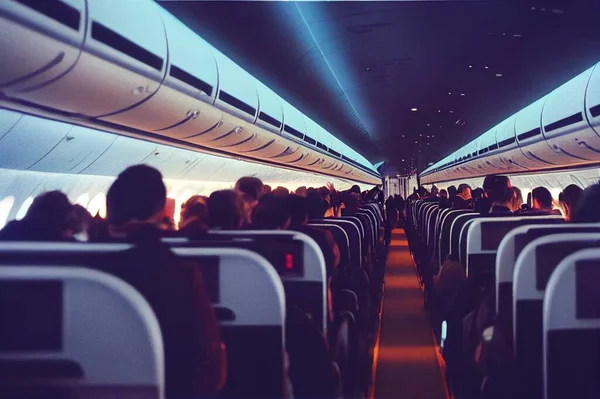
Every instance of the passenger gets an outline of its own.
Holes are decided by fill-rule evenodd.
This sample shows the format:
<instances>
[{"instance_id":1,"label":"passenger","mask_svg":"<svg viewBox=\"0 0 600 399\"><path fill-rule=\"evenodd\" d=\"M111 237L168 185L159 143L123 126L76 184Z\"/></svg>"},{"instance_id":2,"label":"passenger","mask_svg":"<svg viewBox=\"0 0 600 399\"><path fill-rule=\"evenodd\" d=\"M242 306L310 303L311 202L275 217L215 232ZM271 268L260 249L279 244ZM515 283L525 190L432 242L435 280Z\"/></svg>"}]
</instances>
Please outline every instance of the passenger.
<instances>
[{"instance_id":1,"label":"passenger","mask_svg":"<svg viewBox=\"0 0 600 399\"><path fill-rule=\"evenodd\" d=\"M288 196L276 195L274 190L271 194L264 196L260 199L258 204L254 209L252 216L252 223L251 228L258 230L285 230L289 228L291 219Z\"/></svg>"},{"instance_id":2,"label":"passenger","mask_svg":"<svg viewBox=\"0 0 600 399\"><path fill-rule=\"evenodd\" d=\"M302 197L306 197L307 195L307 188L305 186L301 186L295 190L295 194Z\"/></svg>"},{"instance_id":3,"label":"passenger","mask_svg":"<svg viewBox=\"0 0 600 399\"><path fill-rule=\"evenodd\" d=\"M264 186L261 180L255 177L242 177L235 183L235 191L239 193L243 202L245 212L244 225L248 225L251 224L251 216L254 208L263 194Z\"/></svg>"},{"instance_id":4,"label":"passenger","mask_svg":"<svg viewBox=\"0 0 600 399\"><path fill-rule=\"evenodd\" d=\"M441 209L451 208L451 203L448 197L448 193L445 189L441 189L440 191L439 206Z\"/></svg>"},{"instance_id":5,"label":"passenger","mask_svg":"<svg viewBox=\"0 0 600 399\"><path fill-rule=\"evenodd\" d=\"M512 186L513 191L513 195L511 209L514 211L512 212L516 212L520 211L523 203L523 198L521 190L517 187Z\"/></svg>"},{"instance_id":6,"label":"passenger","mask_svg":"<svg viewBox=\"0 0 600 399\"><path fill-rule=\"evenodd\" d=\"M344 209L342 209L342 215L345 216L349 216L354 214L359 211L361 204L361 200L359 195L353 192L347 196L347 198L344 203L345 205Z\"/></svg>"},{"instance_id":7,"label":"passenger","mask_svg":"<svg viewBox=\"0 0 600 399\"><path fill-rule=\"evenodd\" d=\"M448 192L448 198L449 198L451 202L453 199L458 193L456 186L453 185L449 186L447 190Z\"/></svg>"},{"instance_id":8,"label":"passenger","mask_svg":"<svg viewBox=\"0 0 600 399\"><path fill-rule=\"evenodd\" d=\"M72 228L73 237L79 241L88 241L89 237L89 231L92 227L93 221L92 215L82 206L78 204L73 205L71 212Z\"/></svg>"},{"instance_id":9,"label":"passenger","mask_svg":"<svg viewBox=\"0 0 600 399\"><path fill-rule=\"evenodd\" d=\"M246 210L241 197L236 191L230 190L219 190L211 194L207 202L210 224L210 229L231 230L237 230L242 227L246 218Z\"/></svg>"},{"instance_id":10,"label":"passenger","mask_svg":"<svg viewBox=\"0 0 600 399\"><path fill-rule=\"evenodd\" d=\"M179 228L180 233L188 237L202 236L208 231L210 224L210 217L208 207L208 198L200 195L194 195L187 200L182 206L180 215Z\"/></svg>"},{"instance_id":11,"label":"passenger","mask_svg":"<svg viewBox=\"0 0 600 399\"><path fill-rule=\"evenodd\" d=\"M73 223L72 214L73 206L65 194L59 191L51 191L42 194L35 198L23 219L19 221L14 220L8 223L0 232L0 240L23 241L54 241L73 240Z\"/></svg>"},{"instance_id":12,"label":"passenger","mask_svg":"<svg viewBox=\"0 0 600 399\"><path fill-rule=\"evenodd\" d=\"M268 194L272 192L272 190L271 186L267 185L263 185L263 194L261 195L265 195Z\"/></svg>"},{"instance_id":13,"label":"passenger","mask_svg":"<svg viewBox=\"0 0 600 399\"><path fill-rule=\"evenodd\" d=\"M452 204L453 209L472 209L472 195L471 188L468 184L464 184L464 183L459 185L456 196L454 198Z\"/></svg>"},{"instance_id":14,"label":"passenger","mask_svg":"<svg viewBox=\"0 0 600 399\"><path fill-rule=\"evenodd\" d=\"M384 239L384 243L386 246L390 244L391 240L391 236L393 228L397 225L398 221L398 212L395 207L393 196L389 196L389 197L385 204L386 213L385 230Z\"/></svg>"},{"instance_id":15,"label":"passenger","mask_svg":"<svg viewBox=\"0 0 600 399\"><path fill-rule=\"evenodd\" d=\"M225 378L225 360L218 327L198 266L178 259L162 241L159 225L163 217L166 200L166 189L159 171L146 165L136 165L128 168L119 175L108 191L106 202L110 234L115 238L123 238L135 244L133 249L100 259L98 267L107 270L136 288L150 304L158 320L164 345L166 396L170 398L188 398L214 394L223 386Z\"/></svg>"},{"instance_id":16,"label":"passenger","mask_svg":"<svg viewBox=\"0 0 600 399\"><path fill-rule=\"evenodd\" d=\"M340 217L341 215L340 201L340 197L338 192L331 183L328 188L329 192L329 199L328 204L329 204L328 208L325 213L324 217Z\"/></svg>"},{"instance_id":17,"label":"passenger","mask_svg":"<svg viewBox=\"0 0 600 399\"><path fill-rule=\"evenodd\" d=\"M510 180L507 176L489 175L484 180L484 191L490 204L489 211L487 213L499 216L504 216L513 215L511 208L513 195L514 193L510 184ZM485 198L481 200L482 202Z\"/></svg>"},{"instance_id":18,"label":"passenger","mask_svg":"<svg viewBox=\"0 0 600 399\"><path fill-rule=\"evenodd\" d=\"M551 194L549 190L544 187L539 186L533 189L531 193L532 203L532 208L526 211L519 212L522 215L541 215L560 214L558 211L553 209L553 199Z\"/></svg>"},{"instance_id":19,"label":"passenger","mask_svg":"<svg viewBox=\"0 0 600 399\"><path fill-rule=\"evenodd\" d=\"M272 194L276 196L284 197L290 194L289 190L287 188L280 186L277 187L277 188L272 191Z\"/></svg>"},{"instance_id":20,"label":"passenger","mask_svg":"<svg viewBox=\"0 0 600 399\"><path fill-rule=\"evenodd\" d=\"M564 215L566 221L571 221L573 211L579 203L583 194L583 190L578 186L574 184L571 184L562 191L559 196L559 202Z\"/></svg>"},{"instance_id":21,"label":"passenger","mask_svg":"<svg viewBox=\"0 0 600 399\"><path fill-rule=\"evenodd\" d=\"M574 208L572 215L572 222L577 223L600 223L600 217L599 207L600 201L600 182L586 188L582 194L579 203Z\"/></svg>"}]
</instances>

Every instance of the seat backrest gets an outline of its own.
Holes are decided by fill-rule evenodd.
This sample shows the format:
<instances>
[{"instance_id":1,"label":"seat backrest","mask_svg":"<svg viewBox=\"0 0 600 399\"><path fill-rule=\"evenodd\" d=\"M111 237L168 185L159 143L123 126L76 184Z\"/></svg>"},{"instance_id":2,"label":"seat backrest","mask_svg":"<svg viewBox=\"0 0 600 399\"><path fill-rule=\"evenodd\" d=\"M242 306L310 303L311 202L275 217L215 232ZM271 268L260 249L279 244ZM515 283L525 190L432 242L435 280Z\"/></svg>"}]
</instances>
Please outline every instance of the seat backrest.
<instances>
[{"instance_id":1,"label":"seat backrest","mask_svg":"<svg viewBox=\"0 0 600 399\"><path fill-rule=\"evenodd\" d=\"M434 249L435 233L435 229L437 222L439 213L446 209L441 209L438 207L433 209L428 218L427 223L427 232L426 237L427 241L427 246L432 252Z\"/></svg>"},{"instance_id":2,"label":"seat backrest","mask_svg":"<svg viewBox=\"0 0 600 399\"><path fill-rule=\"evenodd\" d=\"M510 312L509 320L512 320L512 298L513 276L516 260L519 255L525 246L537 238L554 234L567 233L575 233L600 232L600 224L571 224L565 223L554 225L530 225L520 226L510 231L502 240L498 248L496 260L496 309L497 313L506 311Z\"/></svg>"},{"instance_id":3,"label":"seat backrest","mask_svg":"<svg viewBox=\"0 0 600 399\"><path fill-rule=\"evenodd\" d=\"M569 397L587 399L600 398L600 386L598 379L600 368L600 289L600 248L578 251L567 257L559 264L549 280L544 297L543 320L544 364L544 375L545 399L565 398Z\"/></svg>"},{"instance_id":4,"label":"seat backrest","mask_svg":"<svg viewBox=\"0 0 600 399\"><path fill-rule=\"evenodd\" d=\"M329 231L332 235L338 246L340 253L340 267L347 267L350 263L350 242L347 234L343 227L337 224L320 223L316 221L314 221L308 224L310 226Z\"/></svg>"},{"instance_id":5,"label":"seat backrest","mask_svg":"<svg viewBox=\"0 0 600 399\"><path fill-rule=\"evenodd\" d=\"M581 249L600 246L600 233L574 233L572 234L559 234L542 237L533 241L525 247L517 259L514 273L513 296L513 343L516 369L517 373L522 379L519 385L524 394L530 397L541 397L543 381L542 364L543 299L548 280L560 262L569 255Z\"/></svg>"},{"instance_id":6,"label":"seat backrest","mask_svg":"<svg viewBox=\"0 0 600 399\"><path fill-rule=\"evenodd\" d=\"M221 395L228 397L281 397L286 393L285 380L285 295L282 283L273 266L263 257L245 248L172 248L173 252L180 258L197 263L202 273L205 286L221 328L221 333L227 347L228 365L228 378ZM131 249L131 244L61 243L0 242L0 264L27 264L33 260L37 264L56 265L92 265L96 268L102 257ZM102 271L110 272L111 268L110 264L101 267Z\"/></svg>"},{"instance_id":7,"label":"seat backrest","mask_svg":"<svg viewBox=\"0 0 600 399\"><path fill-rule=\"evenodd\" d=\"M455 220L461 215L469 214L475 216L480 215L468 210L451 210L443 217L440 228L438 248L438 259L440 263L443 263L448 255L450 254L451 248L451 228Z\"/></svg>"},{"instance_id":8,"label":"seat backrest","mask_svg":"<svg viewBox=\"0 0 600 399\"><path fill-rule=\"evenodd\" d=\"M361 225L357 218L343 217L338 218L328 218L311 220L309 223L317 222L315 223L335 224L343 227L347 234L350 241L350 251L352 264L362 268L363 250L363 240L361 230Z\"/></svg>"},{"instance_id":9,"label":"seat backrest","mask_svg":"<svg viewBox=\"0 0 600 399\"><path fill-rule=\"evenodd\" d=\"M316 242L306 234L294 231L248 231L244 230L234 231L219 230L209 233L221 237L241 237L254 239L254 243L250 245L240 245L265 257L278 271L284 287L286 299L295 304L310 314L318 327L325 333L327 328L327 278L325 261L321 250ZM197 242L192 242L188 245L194 246ZM297 252L299 244L300 253Z\"/></svg>"},{"instance_id":10,"label":"seat backrest","mask_svg":"<svg viewBox=\"0 0 600 399\"><path fill-rule=\"evenodd\" d=\"M419 224L421 239L423 244L426 245L428 244L428 237L427 237L429 221L434 211L440 207L435 201L432 205L427 207L424 212L420 221L420 226Z\"/></svg>"},{"instance_id":11,"label":"seat backrest","mask_svg":"<svg viewBox=\"0 0 600 399\"><path fill-rule=\"evenodd\" d=\"M361 210L352 215L353 216L359 219L364 227L365 235L365 240L370 248L374 248L376 241L375 232L375 228L373 222L368 214L364 210Z\"/></svg>"},{"instance_id":12,"label":"seat backrest","mask_svg":"<svg viewBox=\"0 0 600 399\"><path fill-rule=\"evenodd\" d=\"M376 203L367 203L366 206L373 211L373 212L379 221L379 223L383 222L383 215L380 208L379 207Z\"/></svg>"},{"instance_id":13,"label":"seat backrest","mask_svg":"<svg viewBox=\"0 0 600 399\"><path fill-rule=\"evenodd\" d=\"M457 259L459 259L460 251L460 243L461 235L463 228L467 222L476 218L481 217L481 215L477 213L468 213L464 214L459 214L452 222L450 230L450 254Z\"/></svg>"},{"instance_id":14,"label":"seat backrest","mask_svg":"<svg viewBox=\"0 0 600 399\"><path fill-rule=\"evenodd\" d=\"M34 390L41 397L55 397L60 392L61 397L164 398L164 355L162 338L158 322L148 303L135 289L120 279L105 273L79 267L52 267L36 264L19 266L0 267L0 397L15 397L23 387L28 392Z\"/></svg>"},{"instance_id":15,"label":"seat backrest","mask_svg":"<svg viewBox=\"0 0 600 399\"><path fill-rule=\"evenodd\" d=\"M560 216L512 217L485 217L476 219L469 225L466 242L467 246L466 251L466 272L469 279L479 286L486 286L494 284L495 274L496 256L499 245L503 238L513 229L523 225L546 224L552 224L563 223L564 219Z\"/></svg>"}]
</instances>

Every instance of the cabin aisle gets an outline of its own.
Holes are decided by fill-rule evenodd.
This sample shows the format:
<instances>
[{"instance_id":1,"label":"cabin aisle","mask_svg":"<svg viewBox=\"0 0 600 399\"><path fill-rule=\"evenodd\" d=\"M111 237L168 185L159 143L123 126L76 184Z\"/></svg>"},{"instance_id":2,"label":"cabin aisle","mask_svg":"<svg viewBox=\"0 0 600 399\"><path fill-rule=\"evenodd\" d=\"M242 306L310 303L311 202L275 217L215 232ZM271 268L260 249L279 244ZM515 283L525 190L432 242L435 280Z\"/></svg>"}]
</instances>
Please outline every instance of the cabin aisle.
<instances>
[{"instance_id":1,"label":"cabin aisle","mask_svg":"<svg viewBox=\"0 0 600 399\"><path fill-rule=\"evenodd\" d=\"M374 397L378 399L444 399L447 395L438 361L433 337L428 317L424 309L423 294L418 281L415 267L411 257L405 233L402 229L395 229L393 235L388 256L385 278L385 286L380 334L375 375Z\"/></svg>"}]
</instances>

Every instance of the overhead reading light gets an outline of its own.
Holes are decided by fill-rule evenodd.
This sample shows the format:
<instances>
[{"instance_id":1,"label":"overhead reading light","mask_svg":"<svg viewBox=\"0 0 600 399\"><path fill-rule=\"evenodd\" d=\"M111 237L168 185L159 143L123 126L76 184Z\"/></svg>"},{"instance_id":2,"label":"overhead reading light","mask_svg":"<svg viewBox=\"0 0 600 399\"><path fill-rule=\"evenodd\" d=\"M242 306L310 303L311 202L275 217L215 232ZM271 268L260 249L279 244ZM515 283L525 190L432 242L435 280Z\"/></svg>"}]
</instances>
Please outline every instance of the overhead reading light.
<instances>
[{"instance_id":1,"label":"overhead reading light","mask_svg":"<svg viewBox=\"0 0 600 399\"><path fill-rule=\"evenodd\" d=\"M461 93L460 96L465 96L465 93Z\"/></svg>"},{"instance_id":2,"label":"overhead reading light","mask_svg":"<svg viewBox=\"0 0 600 399\"><path fill-rule=\"evenodd\" d=\"M430 123L428 123L427 125L429 128L430 124Z\"/></svg>"},{"instance_id":3,"label":"overhead reading light","mask_svg":"<svg viewBox=\"0 0 600 399\"><path fill-rule=\"evenodd\" d=\"M522 37L524 35L520 34L513 34L513 37L518 38Z\"/></svg>"},{"instance_id":4,"label":"overhead reading light","mask_svg":"<svg viewBox=\"0 0 600 399\"><path fill-rule=\"evenodd\" d=\"M488 66L484 66L485 69L489 69L489 67Z\"/></svg>"},{"instance_id":5,"label":"overhead reading light","mask_svg":"<svg viewBox=\"0 0 600 399\"><path fill-rule=\"evenodd\" d=\"M455 112L451 110L452 111L448 111L452 114Z\"/></svg>"},{"instance_id":6,"label":"overhead reading light","mask_svg":"<svg viewBox=\"0 0 600 399\"><path fill-rule=\"evenodd\" d=\"M472 65L469 65L469 68L472 68Z\"/></svg>"},{"instance_id":7,"label":"overhead reading light","mask_svg":"<svg viewBox=\"0 0 600 399\"><path fill-rule=\"evenodd\" d=\"M496 73L495 76L497 77L501 77L504 75L500 73Z\"/></svg>"},{"instance_id":8,"label":"overhead reading light","mask_svg":"<svg viewBox=\"0 0 600 399\"><path fill-rule=\"evenodd\" d=\"M441 113L441 110L438 109L438 113Z\"/></svg>"},{"instance_id":9,"label":"overhead reading light","mask_svg":"<svg viewBox=\"0 0 600 399\"><path fill-rule=\"evenodd\" d=\"M419 109L415 108L411 108L412 113L413 112L415 112Z\"/></svg>"},{"instance_id":10,"label":"overhead reading light","mask_svg":"<svg viewBox=\"0 0 600 399\"><path fill-rule=\"evenodd\" d=\"M447 93L450 95L453 93L449 92Z\"/></svg>"}]
</instances>

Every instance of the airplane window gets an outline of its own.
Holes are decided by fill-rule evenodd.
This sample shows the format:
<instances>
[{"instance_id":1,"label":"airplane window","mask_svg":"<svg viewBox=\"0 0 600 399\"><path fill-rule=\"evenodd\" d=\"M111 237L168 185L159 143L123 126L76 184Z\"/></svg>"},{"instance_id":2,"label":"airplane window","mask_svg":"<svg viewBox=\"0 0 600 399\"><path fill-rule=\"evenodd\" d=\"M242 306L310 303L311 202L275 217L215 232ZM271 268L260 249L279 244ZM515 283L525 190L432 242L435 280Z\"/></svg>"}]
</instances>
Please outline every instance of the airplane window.
<instances>
[{"instance_id":1,"label":"airplane window","mask_svg":"<svg viewBox=\"0 0 600 399\"><path fill-rule=\"evenodd\" d=\"M14 203L14 198L13 196L9 196L0 201L0 229L4 228L11 210Z\"/></svg>"},{"instance_id":2,"label":"airplane window","mask_svg":"<svg viewBox=\"0 0 600 399\"><path fill-rule=\"evenodd\" d=\"M22 204L17 213L15 219L17 220L21 220L26 214L34 199L34 197L33 196L29 196Z\"/></svg>"},{"instance_id":3,"label":"airplane window","mask_svg":"<svg viewBox=\"0 0 600 399\"><path fill-rule=\"evenodd\" d=\"M75 203L80 205L84 207L85 208L87 208L89 201L89 194L85 193L81 195L76 199Z\"/></svg>"},{"instance_id":4,"label":"airplane window","mask_svg":"<svg viewBox=\"0 0 600 399\"><path fill-rule=\"evenodd\" d=\"M106 216L106 198L104 193L97 193L92 199L89 203L87 208L91 215L94 216L99 213L100 217L105 218Z\"/></svg>"}]
</instances>

